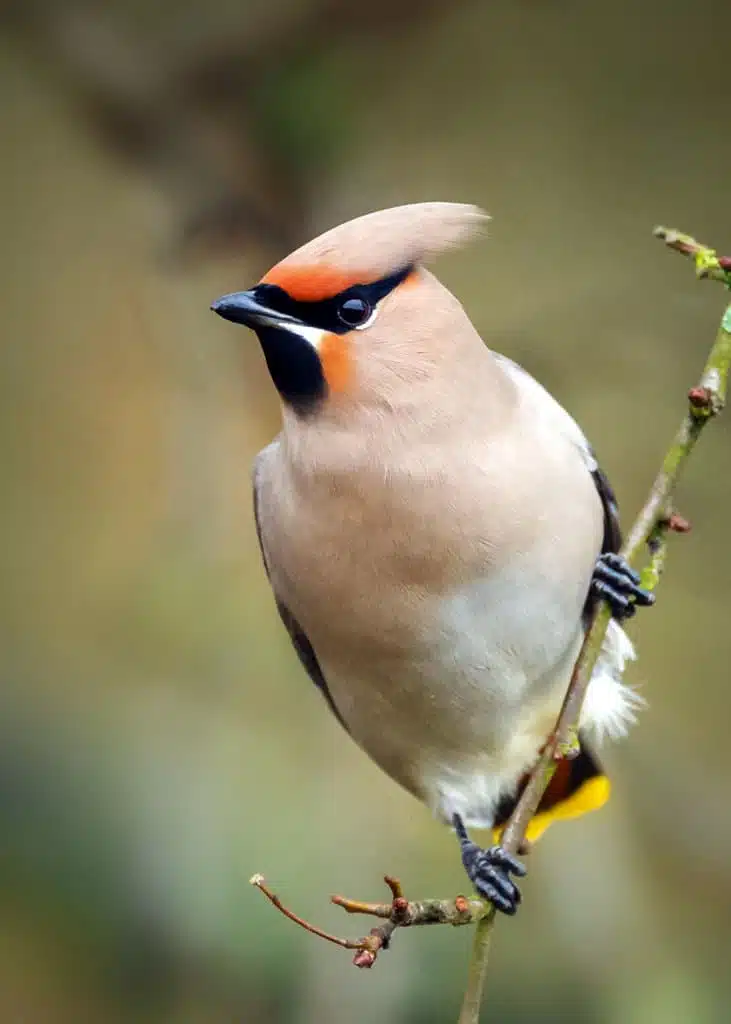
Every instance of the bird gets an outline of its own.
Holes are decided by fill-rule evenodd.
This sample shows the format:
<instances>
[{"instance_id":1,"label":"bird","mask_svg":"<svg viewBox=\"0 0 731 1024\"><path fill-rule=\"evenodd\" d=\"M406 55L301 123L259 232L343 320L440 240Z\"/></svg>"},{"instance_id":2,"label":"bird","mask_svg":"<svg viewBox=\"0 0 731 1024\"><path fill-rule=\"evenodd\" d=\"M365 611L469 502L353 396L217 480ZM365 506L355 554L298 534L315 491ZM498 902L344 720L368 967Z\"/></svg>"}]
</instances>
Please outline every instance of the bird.
<instances>
[{"instance_id":1,"label":"bird","mask_svg":"<svg viewBox=\"0 0 731 1024\"><path fill-rule=\"evenodd\" d=\"M654 599L622 556L617 499L584 434L569 413L524 369L486 345L460 302L427 267L436 257L483 231L489 218L477 205L428 201L371 212L330 229L280 260L251 288L224 295L211 304L215 314L255 331L281 404L282 432L256 456L252 475L256 532L276 607L304 669L344 728L377 765L455 831L465 871L477 893L510 916L522 901L517 879L526 874L524 863L500 845L501 832L556 720L592 610L600 599L608 601L613 617L581 712L578 756L560 763L526 834L533 841L555 820L577 816L605 804L610 786L594 751L597 739L622 736L635 719L642 698L621 680L626 663L637 655L621 623ZM492 829L492 845L483 847L469 837L472 829Z\"/></svg>"}]
</instances>

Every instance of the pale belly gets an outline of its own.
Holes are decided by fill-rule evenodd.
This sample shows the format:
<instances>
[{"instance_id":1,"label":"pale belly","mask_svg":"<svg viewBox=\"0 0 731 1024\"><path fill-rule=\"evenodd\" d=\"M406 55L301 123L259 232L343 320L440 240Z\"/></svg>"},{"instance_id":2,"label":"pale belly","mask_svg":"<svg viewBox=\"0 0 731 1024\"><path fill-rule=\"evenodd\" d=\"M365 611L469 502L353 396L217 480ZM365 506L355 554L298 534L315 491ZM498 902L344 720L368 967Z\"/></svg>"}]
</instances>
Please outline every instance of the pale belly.
<instances>
[{"instance_id":1,"label":"pale belly","mask_svg":"<svg viewBox=\"0 0 731 1024\"><path fill-rule=\"evenodd\" d=\"M527 587L518 569L509 579L494 579L432 602L434 617L429 627L429 608L424 608L424 633L406 650L381 649L372 642L366 656L345 663L323 639L321 663L334 701L354 740L394 779L428 805L445 822L458 812L473 827L490 827L499 797L515 790L522 773L529 770L556 718L581 641L580 610L562 587L533 579L533 587Z\"/></svg>"}]
</instances>

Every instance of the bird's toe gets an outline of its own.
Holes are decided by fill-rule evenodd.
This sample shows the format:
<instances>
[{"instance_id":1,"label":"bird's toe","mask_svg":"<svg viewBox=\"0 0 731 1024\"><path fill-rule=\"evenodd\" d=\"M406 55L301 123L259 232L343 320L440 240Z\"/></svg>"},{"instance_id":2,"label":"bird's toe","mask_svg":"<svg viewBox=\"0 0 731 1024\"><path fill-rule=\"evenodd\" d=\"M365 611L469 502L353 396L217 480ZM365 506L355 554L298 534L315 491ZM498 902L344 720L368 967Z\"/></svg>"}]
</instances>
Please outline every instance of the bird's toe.
<instances>
[{"instance_id":1,"label":"bird's toe","mask_svg":"<svg viewBox=\"0 0 731 1024\"><path fill-rule=\"evenodd\" d=\"M501 847L495 846L485 850L470 841L463 846L463 862L466 872L477 892L502 912L512 916L517 910L522 898L519 889L509 876L512 873L521 877L526 874L526 867L512 855Z\"/></svg>"},{"instance_id":2,"label":"bird's toe","mask_svg":"<svg viewBox=\"0 0 731 1024\"><path fill-rule=\"evenodd\" d=\"M591 588L594 595L608 603L614 617L621 620L634 616L637 606L651 606L655 601L655 594L640 586L640 575L632 569L623 557L615 553L605 553L598 560L593 574Z\"/></svg>"}]
</instances>

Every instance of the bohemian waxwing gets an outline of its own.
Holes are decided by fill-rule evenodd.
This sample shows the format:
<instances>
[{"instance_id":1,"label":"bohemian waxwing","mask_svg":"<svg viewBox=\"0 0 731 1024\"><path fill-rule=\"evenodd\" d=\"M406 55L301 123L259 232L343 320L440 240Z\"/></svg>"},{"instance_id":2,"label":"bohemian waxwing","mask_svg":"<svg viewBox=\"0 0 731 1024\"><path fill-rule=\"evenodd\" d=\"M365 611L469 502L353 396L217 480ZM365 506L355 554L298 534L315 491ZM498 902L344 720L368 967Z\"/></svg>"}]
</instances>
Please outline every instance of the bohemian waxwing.
<instances>
[{"instance_id":1,"label":"bohemian waxwing","mask_svg":"<svg viewBox=\"0 0 731 1024\"><path fill-rule=\"evenodd\" d=\"M423 264L483 226L487 216L471 205L426 202L377 212L335 227L283 259L253 289L224 296L211 306L216 313L255 330L282 403L283 431L256 459L253 473L256 520L262 555L278 608L300 660L345 729L381 768L456 829L466 870L477 891L509 915L516 911L521 896L509 874L524 875L524 866L497 845L484 851L469 839L465 827L492 828L497 838L561 706L594 596L608 599L615 614L582 711L580 756L561 763L527 835L534 840L555 819L575 816L604 804L610 787L587 743L587 734L620 736L633 720L638 697L620 681L625 662L636 655L618 621L653 598L638 586L639 579L617 554L620 538L615 497L578 425L521 367L486 347L460 304Z\"/></svg>"}]
</instances>

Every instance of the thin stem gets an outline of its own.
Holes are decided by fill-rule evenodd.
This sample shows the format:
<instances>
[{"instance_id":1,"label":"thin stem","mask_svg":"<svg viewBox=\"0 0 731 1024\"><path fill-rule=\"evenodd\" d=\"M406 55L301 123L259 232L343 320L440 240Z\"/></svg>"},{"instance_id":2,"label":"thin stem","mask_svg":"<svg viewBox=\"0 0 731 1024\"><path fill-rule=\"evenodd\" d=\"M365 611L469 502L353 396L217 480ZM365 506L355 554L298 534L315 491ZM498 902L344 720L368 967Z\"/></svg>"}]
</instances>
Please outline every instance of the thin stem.
<instances>
[{"instance_id":1,"label":"thin stem","mask_svg":"<svg viewBox=\"0 0 731 1024\"><path fill-rule=\"evenodd\" d=\"M658 583L665 561L667 534L672 525L668 512L673 492L681 471L707 422L722 410L725 403L731 359L731 303L723 316L699 383L688 395L688 409L669 448L646 501L632 527L622 550L624 557L632 563L651 542L651 561L643 575L643 585L652 590ZM584 698L601 651L611 616L607 602L598 602L577 659L555 729L543 749L503 833L502 844L509 852L517 852L523 842L528 825L535 814L559 759L576 745L578 724ZM496 915L493 910L478 923L469 966L467 985L458 1024L478 1024L488 965L490 938ZM719 260L715 252L689 236L671 229L655 228L655 234L671 248L691 257L695 262L697 277L719 280L731 288L731 271L728 260Z\"/></svg>"},{"instance_id":2,"label":"thin stem","mask_svg":"<svg viewBox=\"0 0 731 1024\"><path fill-rule=\"evenodd\" d=\"M263 875L257 874L250 879L250 883L259 889L276 908L286 917L305 930L329 942L347 949L361 950L365 948L363 940L356 940L344 939L331 934L308 922L283 905L279 898L266 884Z\"/></svg>"},{"instance_id":3,"label":"thin stem","mask_svg":"<svg viewBox=\"0 0 731 1024\"><path fill-rule=\"evenodd\" d=\"M496 910L492 906L487 915L480 920L476 926L469 965L467 985L459 1017L458 1024L475 1024L479 1021L479 1017L489 960L489 953Z\"/></svg>"}]
</instances>

